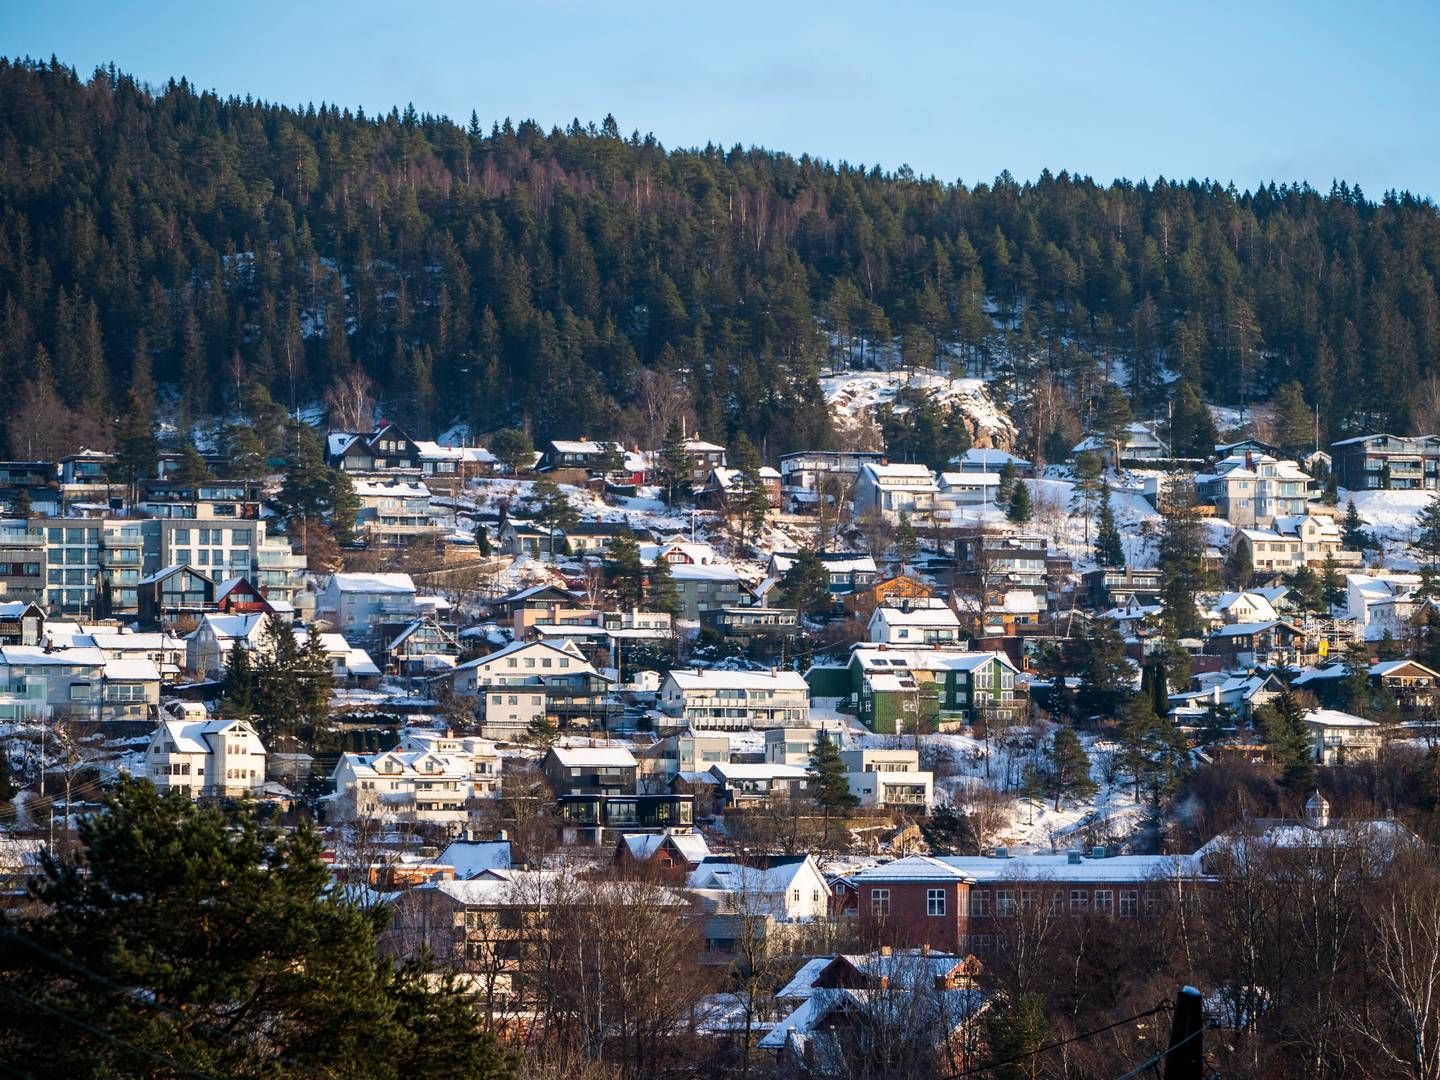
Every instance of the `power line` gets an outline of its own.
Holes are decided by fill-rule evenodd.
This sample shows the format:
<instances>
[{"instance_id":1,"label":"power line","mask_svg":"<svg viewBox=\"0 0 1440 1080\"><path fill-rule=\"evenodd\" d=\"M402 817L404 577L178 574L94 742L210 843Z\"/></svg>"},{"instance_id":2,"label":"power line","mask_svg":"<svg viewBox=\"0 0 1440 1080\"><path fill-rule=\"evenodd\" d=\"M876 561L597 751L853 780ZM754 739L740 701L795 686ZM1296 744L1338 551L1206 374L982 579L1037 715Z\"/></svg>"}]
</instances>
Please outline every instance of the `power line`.
<instances>
[{"instance_id":1,"label":"power line","mask_svg":"<svg viewBox=\"0 0 1440 1080\"><path fill-rule=\"evenodd\" d=\"M1 992L46 1012L67 1023L119 1045L127 1048L189 1076L197 1077L201 1080L222 1080L222 1078L193 1069L159 1053L137 1045L116 1035L6 986L0 985Z\"/></svg>"},{"instance_id":2,"label":"power line","mask_svg":"<svg viewBox=\"0 0 1440 1080\"><path fill-rule=\"evenodd\" d=\"M1082 1041L1111 1030L1171 1009L1171 1003L1166 1001L1150 1009L1121 1020L1041 1046L1031 1051L1024 1052L1006 1059L990 1062L938 1078L936 1080L961 1080L966 1077L975 1076L1011 1064L1031 1059L1041 1054L1075 1042Z\"/></svg>"},{"instance_id":3,"label":"power line","mask_svg":"<svg viewBox=\"0 0 1440 1080\"><path fill-rule=\"evenodd\" d=\"M1154 1067L1170 1054L1202 1034L1203 1028L1197 1028L1188 1035L1158 1053L1146 1061L1121 1076L1116 1080L1133 1080L1146 1070Z\"/></svg>"}]
</instances>

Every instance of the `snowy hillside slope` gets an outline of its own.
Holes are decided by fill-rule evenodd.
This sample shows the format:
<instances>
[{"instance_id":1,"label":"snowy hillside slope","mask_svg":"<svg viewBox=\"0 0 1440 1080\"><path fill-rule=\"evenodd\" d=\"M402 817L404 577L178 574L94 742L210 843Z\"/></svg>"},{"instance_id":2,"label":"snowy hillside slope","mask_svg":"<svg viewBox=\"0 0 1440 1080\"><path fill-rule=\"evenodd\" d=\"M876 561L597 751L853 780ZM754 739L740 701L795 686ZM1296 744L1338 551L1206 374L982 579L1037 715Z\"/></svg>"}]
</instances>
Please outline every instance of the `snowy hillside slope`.
<instances>
[{"instance_id":1,"label":"snowy hillside slope","mask_svg":"<svg viewBox=\"0 0 1440 1080\"><path fill-rule=\"evenodd\" d=\"M880 445L873 423L876 409L893 402L902 390L929 393L941 402L958 404L969 423L972 444L977 447L1011 449L1017 437L1016 427L1004 409L994 401L984 379L956 377L931 369L916 369L910 372L893 371L847 370L823 374L820 381L837 430L872 437L877 449Z\"/></svg>"}]
</instances>

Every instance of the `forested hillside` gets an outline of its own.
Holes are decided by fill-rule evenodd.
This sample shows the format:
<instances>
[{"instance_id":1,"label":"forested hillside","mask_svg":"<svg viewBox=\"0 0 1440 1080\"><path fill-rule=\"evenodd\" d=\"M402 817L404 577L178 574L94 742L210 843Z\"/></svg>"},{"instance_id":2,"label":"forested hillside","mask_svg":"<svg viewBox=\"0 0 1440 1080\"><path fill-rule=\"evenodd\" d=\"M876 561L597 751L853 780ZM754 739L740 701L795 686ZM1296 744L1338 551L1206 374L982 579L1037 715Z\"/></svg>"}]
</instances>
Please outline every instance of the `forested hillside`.
<instances>
[{"instance_id":1,"label":"forested hillside","mask_svg":"<svg viewBox=\"0 0 1440 1080\"><path fill-rule=\"evenodd\" d=\"M463 124L405 109L377 118L331 106L292 108L201 93L182 81L151 91L111 68L86 79L61 66L0 61L0 363L11 454L64 435L103 445L129 404L171 386L183 420L263 409L261 385L286 409L328 398L341 415L369 397L424 437L462 418L478 433L525 424L539 437L580 433L650 439L682 408L716 439L744 429L772 454L833 439L817 375L836 362L964 365L1013 391L1032 450L1082 424L1107 375L1124 386L1138 415L1163 413L1167 376L1180 375L1214 403L1250 404L1299 379L1328 436L1428 423L1440 397L1425 388L1440 372L1440 226L1434 204L1401 195L1370 203L1357 188L1264 187L1250 194L1199 181L1101 184L1065 173L969 186L753 149L668 150L650 138L622 135L614 121L547 132L532 123Z\"/></svg>"}]
</instances>

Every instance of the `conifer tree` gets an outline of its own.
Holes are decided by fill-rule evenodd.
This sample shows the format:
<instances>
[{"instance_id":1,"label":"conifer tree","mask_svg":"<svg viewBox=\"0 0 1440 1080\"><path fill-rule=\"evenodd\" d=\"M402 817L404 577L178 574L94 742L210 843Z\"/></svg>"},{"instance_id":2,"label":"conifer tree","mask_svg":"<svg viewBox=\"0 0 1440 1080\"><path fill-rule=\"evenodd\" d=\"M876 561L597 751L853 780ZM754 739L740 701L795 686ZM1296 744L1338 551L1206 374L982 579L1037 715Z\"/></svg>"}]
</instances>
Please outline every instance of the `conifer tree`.
<instances>
[{"instance_id":1,"label":"conifer tree","mask_svg":"<svg viewBox=\"0 0 1440 1080\"><path fill-rule=\"evenodd\" d=\"M819 733L815 746L811 753L808 769L811 796L823 811L826 842L830 840L831 813L846 814L858 806L859 798L850 791L846 768L841 758L838 745L831 740L828 732L822 729Z\"/></svg>"},{"instance_id":2,"label":"conifer tree","mask_svg":"<svg viewBox=\"0 0 1440 1080\"><path fill-rule=\"evenodd\" d=\"M4 1054L39 1080L99 1076L352 1077L376 1080L442 1075L460 1080L502 1080L515 1076L513 1060L498 1048L466 992L427 960L396 964L376 946L382 920L339 897L322 854L322 838L304 822L290 831L262 824L252 810L199 805L177 790L163 795L146 781L122 778L99 812L80 818L78 852L72 857L47 859L35 886L41 901L0 940L0 985L11 991L4 1013Z\"/></svg>"},{"instance_id":3,"label":"conifer tree","mask_svg":"<svg viewBox=\"0 0 1440 1080\"><path fill-rule=\"evenodd\" d=\"M896 534L897 553L903 565L913 567L919 556L920 548L918 536L908 514L902 511L899 516Z\"/></svg>"},{"instance_id":4,"label":"conifer tree","mask_svg":"<svg viewBox=\"0 0 1440 1080\"><path fill-rule=\"evenodd\" d=\"M1081 515L1085 525L1085 544L1090 545L1090 520L1094 503L1098 497L1103 497L1108 503L1108 486L1105 482L1103 464L1099 455L1093 452L1084 452L1076 457L1073 471L1074 479L1070 512Z\"/></svg>"},{"instance_id":5,"label":"conifer tree","mask_svg":"<svg viewBox=\"0 0 1440 1080\"><path fill-rule=\"evenodd\" d=\"M1126 562L1122 538L1115 518L1108 484L1103 484L1101 490L1101 500L1095 540L1095 558L1100 567L1113 568L1124 568Z\"/></svg>"},{"instance_id":6,"label":"conifer tree","mask_svg":"<svg viewBox=\"0 0 1440 1080\"><path fill-rule=\"evenodd\" d=\"M498 463L502 465L508 474L513 476L529 470L534 460L534 445L529 434L521 430L510 428L503 428L493 433L488 439L488 449Z\"/></svg>"},{"instance_id":7,"label":"conifer tree","mask_svg":"<svg viewBox=\"0 0 1440 1080\"><path fill-rule=\"evenodd\" d=\"M1345 516L1342 525L1342 546L1345 550L1364 551L1374 546L1373 540L1365 528L1352 497L1348 502Z\"/></svg>"},{"instance_id":8,"label":"conifer tree","mask_svg":"<svg viewBox=\"0 0 1440 1080\"><path fill-rule=\"evenodd\" d=\"M679 594L669 562L662 558L657 558L646 576L646 605L650 610L668 614L674 619L681 615Z\"/></svg>"},{"instance_id":9,"label":"conifer tree","mask_svg":"<svg viewBox=\"0 0 1440 1080\"><path fill-rule=\"evenodd\" d=\"M1164 620L1174 637L1192 636L1200 631L1200 618L1195 596L1205 587L1204 553L1204 534L1194 505L1193 488L1187 481L1177 477L1168 482L1161 499L1162 529L1159 547L1158 565L1163 573L1161 592L1164 604Z\"/></svg>"},{"instance_id":10,"label":"conifer tree","mask_svg":"<svg viewBox=\"0 0 1440 1080\"><path fill-rule=\"evenodd\" d=\"M254 714L255 684L255 674L252 667L249 649L238 643L231 647L226 656L221 696L227 715L239 718L246 718Z\"/></svg>"},{"instance_id":11,"label":"conifer tree","mask_svg":"<svg viewBox=\"0 0 1440 1080\"><path fill-rule=\"evenodd\" d=\"M1017 474L1013 462L1006 460L1001 467L995 498L995 505L997 509L1003 511L1007 510L1014 490L1017 483Z\"/></svg>"},{"instance_id":12,"label":"conifer tree","mask_svg":"<svg viewBox=\"0 0 1440 1080\"><path fill-rule=\"evenodd\" d=\"M1054 810L1059 811L1063 798L1086 799L1096 791L1097 786L1092 777L1090 760L1076 732L1070 727L1060 727L1055 731L1050 744L1045 750L1040 780L1042 789L1054 798Z\"/></svg>"},{"instance_id":13,"label":"conifer tree","mask_svg":"<svg viewBox=\"0 0 1440 1080\"><path fill-rule=\"evenodd\" d=\"M1279 693L1259 710L1260 726L1265 735L1272 758L1282 769L1281 783L1293 790L1305 791L1313 787L1315 776L1315 742L1305 723L1305 711L1292 688L1287 683Z\"/></svg>"},{"instance_id":14,"label":"conifer tree","mask_svg":"<svg viewBox=\"0 0 1440 1080\"><path fill-rule=\"evenodd\" d=\"M1312 413L1305 400L1304 391L1299 382L1293 380L1278 389L1271 402L1271 420L1275 444L1287 454L1297 454L1311 448L1314 440L1314 430Z\"/></svg>"},{"instance_id":15,"label":"conifer tree","mask_svg":"<svg viewBox=\"0 0 1440 1080\"><path fill-rule=\"evenodd\" d=\"M1017 481L1011 494L1007 509L1007 519L1014 524L1021 525L1029 523L1033 515L1033 510L1029 488L1023 481Z\"/></svg>"},{"instance_id":16,"label":"conifer tree","mask_svg":"<svg viewBox=\"0 0 1440 1080\"><path fill-rule=\"evenodd\" d=\"M617 603L621 609L636 608L642 603L645 574L638 542L633 532L625 528L609 544L606 571L610 587L614 591Z\"/></svg>"},{"instance_id":17,"label":"conifer tree","mask_svg":"<svg viewBox=\"0 0 1440 1080\"><path fill-rule=\"evenodd\" d=\"M829 589L829 576L824 563L814 551L806 549L798 552L793 563L785 572L778 584L778 591L781 602L786 606L794 608L804 617L810 617L829 609L834 604Z\"/></svg>"},{"instance_id":18,"label":"conifer tree","mask_svg":"<svg viewBox=\"0 0 1440 1080\"><path fill-rule=\"evenodd\" d=\"M690 487L691 465L682 426L678 419L672 419L668 425L656 465L656 477L659 484L666 489L666 505L673 507L680 497L688 493Z\"/></svg>"},{"instance_id":19,"label":"conifer tree","mask_svg":"<svg viewBox=\"0 0 1440 1080\"><path fill-rule=\"evenodd\" d=\"M1213 418L1192 384L1185 380L1177 388L1173 403L1170 424L1170 437L1172 452L1176 457L1206 459L1213 454L1218 437Z\"/></svg>"}]
</instances>

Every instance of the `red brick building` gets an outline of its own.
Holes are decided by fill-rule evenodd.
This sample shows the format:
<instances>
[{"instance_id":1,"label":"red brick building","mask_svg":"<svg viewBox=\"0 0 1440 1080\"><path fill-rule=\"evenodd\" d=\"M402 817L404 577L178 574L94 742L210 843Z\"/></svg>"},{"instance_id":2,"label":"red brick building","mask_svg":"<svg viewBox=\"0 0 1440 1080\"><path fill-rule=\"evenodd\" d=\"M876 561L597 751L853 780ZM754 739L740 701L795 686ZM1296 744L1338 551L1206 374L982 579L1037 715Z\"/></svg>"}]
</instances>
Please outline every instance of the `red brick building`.
<instances>
[{"instance_id":1,"label":"red brick building","mask_svg":"<svg viewBox=\"0 0 1440 1080\"><path fill-rule=\"evenodd\" d=\"M911 856L864 870L851 878L857 890L857 917L871 925L873 939L903 946L925 946L949 952L981 954L994 944L1000 920L1037 908L1056 914L1103 916L1123 920L1152 918L1204 883L1198 863L1192 856L1105 856L1101 848L1088 857L1078 852L1052 855L969 857Z\"/></svg>"}]
</instances>

